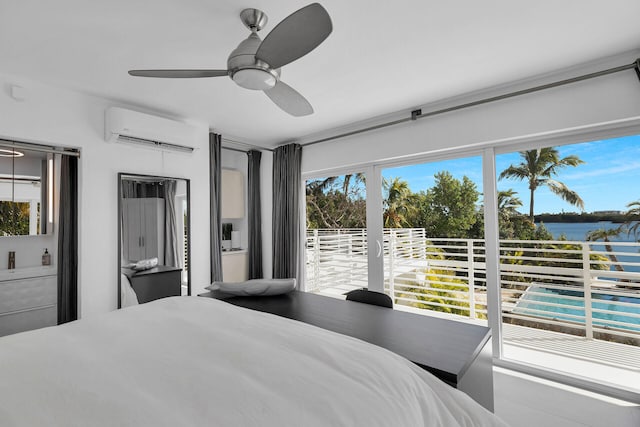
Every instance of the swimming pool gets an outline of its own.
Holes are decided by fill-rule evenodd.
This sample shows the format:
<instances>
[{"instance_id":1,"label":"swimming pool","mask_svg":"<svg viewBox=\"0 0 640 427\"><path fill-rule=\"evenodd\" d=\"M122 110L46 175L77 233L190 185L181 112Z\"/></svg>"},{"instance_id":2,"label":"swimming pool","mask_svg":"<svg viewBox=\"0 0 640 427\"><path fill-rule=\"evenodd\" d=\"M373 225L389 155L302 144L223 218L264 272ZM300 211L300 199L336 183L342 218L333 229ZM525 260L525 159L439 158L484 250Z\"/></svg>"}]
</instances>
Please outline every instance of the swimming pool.
<instances>
[{"instance_id":1,"label":"swimming pool","mask_svg":"<svg viewBox=\"0 0 640 427\"><path fill-rule=\"evenodd\" d=\"M585 311L584 306L584 292L577 290L563 290L547 288L539 286L532 286L521 297L513 311L514 313L577 322L584 322ZM594 325L630 330L640 333L640 317L634 317L627 314L640 316L640 298L597 293L592 293L592 321ZM619 303L625 303L630 305L623 305ZM602 312L598 310L605 310L608 312ZM557 304L563 306L550 305Z\"/></svg>"}]
</instances>

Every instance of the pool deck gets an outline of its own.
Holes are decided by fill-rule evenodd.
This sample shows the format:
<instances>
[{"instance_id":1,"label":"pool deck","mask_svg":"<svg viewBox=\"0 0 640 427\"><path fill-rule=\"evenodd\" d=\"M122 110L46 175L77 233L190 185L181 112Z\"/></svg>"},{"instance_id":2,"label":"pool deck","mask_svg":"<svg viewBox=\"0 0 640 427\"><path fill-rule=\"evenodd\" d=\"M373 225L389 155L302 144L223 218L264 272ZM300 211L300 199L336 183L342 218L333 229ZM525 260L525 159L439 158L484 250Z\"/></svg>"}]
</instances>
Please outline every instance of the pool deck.
<instances>
[{"instance_id":1,"label":"pool deck","mask_svg":"<svg viewBox=\"0 0 640 427\"><path fill-rule=\"evenodd\" d=\"M515 325L503 324L503 358L564 372L599 382L625 388L636 393L640 393L640 347L587 338Z\"/></svg>"}]
</instances>

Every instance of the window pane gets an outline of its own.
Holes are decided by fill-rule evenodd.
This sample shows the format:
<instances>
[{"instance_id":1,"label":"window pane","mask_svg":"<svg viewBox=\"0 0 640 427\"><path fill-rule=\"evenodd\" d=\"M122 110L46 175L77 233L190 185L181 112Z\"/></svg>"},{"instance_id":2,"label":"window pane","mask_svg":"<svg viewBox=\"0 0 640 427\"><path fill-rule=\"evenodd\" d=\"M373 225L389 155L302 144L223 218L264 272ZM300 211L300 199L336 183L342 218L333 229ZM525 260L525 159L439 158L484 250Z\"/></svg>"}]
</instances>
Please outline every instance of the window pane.
<instances>
[{"instance_id":1,"label":"window pane","mask_svg":"<svg viewBox=\"0 0 640 427\"><path fill-rule=\"evenodd\" d=\"M308 180L306 184L306 205L307 219L306 242L306 290L332 296L340 296L351 290L368 286L367 254L366 205L365 181L363 172Z\"/></svg>"},{"instance_id":2,"label":"window pane","mask_svg":"<svg viewBox=\"0 0 640 427\"><path fill-rule=\"evenodd\" d=\"M498 190L501 257L501 279L504 357L609 383L616 383L640 391L640 246L637 233L640 216L640 192L635 184L640 181L640 135L601 141L530 150L497 156Z\"/></svg>"},{"instance_id":3,"label":"window pane","mask_svg":"<svg viewBox=\"0 0 640 427\"><path fill-rule=\"evenodd\" d=\"M474 320L486 325L486 285L484 265L484 235L482 201L482 157L472 157L453 160L391 168L383 170L383 201L385 288L394 300L396 308L431 315L444 315L457 320Z\"/></svg>"}]
</instances>

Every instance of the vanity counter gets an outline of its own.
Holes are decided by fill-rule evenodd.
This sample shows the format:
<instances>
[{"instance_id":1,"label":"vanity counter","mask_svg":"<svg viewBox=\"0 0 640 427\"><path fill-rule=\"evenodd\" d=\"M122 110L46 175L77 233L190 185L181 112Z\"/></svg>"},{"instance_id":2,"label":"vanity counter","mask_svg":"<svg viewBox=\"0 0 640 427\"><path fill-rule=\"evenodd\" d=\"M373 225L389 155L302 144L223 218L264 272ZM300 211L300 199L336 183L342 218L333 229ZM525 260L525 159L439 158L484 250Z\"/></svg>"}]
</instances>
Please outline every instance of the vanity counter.
<instances>
[{"instance_id":1,"label":"vanity counter","mask_svg":"<svg viewBox=\"0 0 640 427\"><path fill-rule=\"evenodd\" d=\"M0 282L3 281L15 280L56 275L57 271L57 267L52 265L47 266L43 266L25 267L21 268L0 270Z\"/></svg>"}]
</instances>

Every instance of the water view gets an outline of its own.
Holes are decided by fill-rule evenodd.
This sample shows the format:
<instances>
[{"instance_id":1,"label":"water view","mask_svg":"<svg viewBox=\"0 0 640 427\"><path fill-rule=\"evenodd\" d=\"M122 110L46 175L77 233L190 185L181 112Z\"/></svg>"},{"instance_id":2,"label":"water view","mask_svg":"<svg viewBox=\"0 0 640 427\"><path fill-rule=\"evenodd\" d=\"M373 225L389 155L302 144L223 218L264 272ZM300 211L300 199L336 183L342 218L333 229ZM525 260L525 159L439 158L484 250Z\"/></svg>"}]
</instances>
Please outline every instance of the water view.
<instances>
[{"instance_id":1,"label":"water view","mask_svg":"<svg viewBox=\"0 0 640 427\"><path fill-rule=\"evenodd\" d=\"M595 230L602 229L611 229L619 227L621 224L608 221L601 221L599 222L571 223L562 223L544 222L544 227L557 238L561 236L565 236L567 240L576 241L582 241L586 240L588 233ZM634 242L636 240L633 234L629 234L622 232L614 238L611 238L612 241L629 242ZM536 225L540 225L540 223L536 223Z\"/></svg>"}]
</instances>

